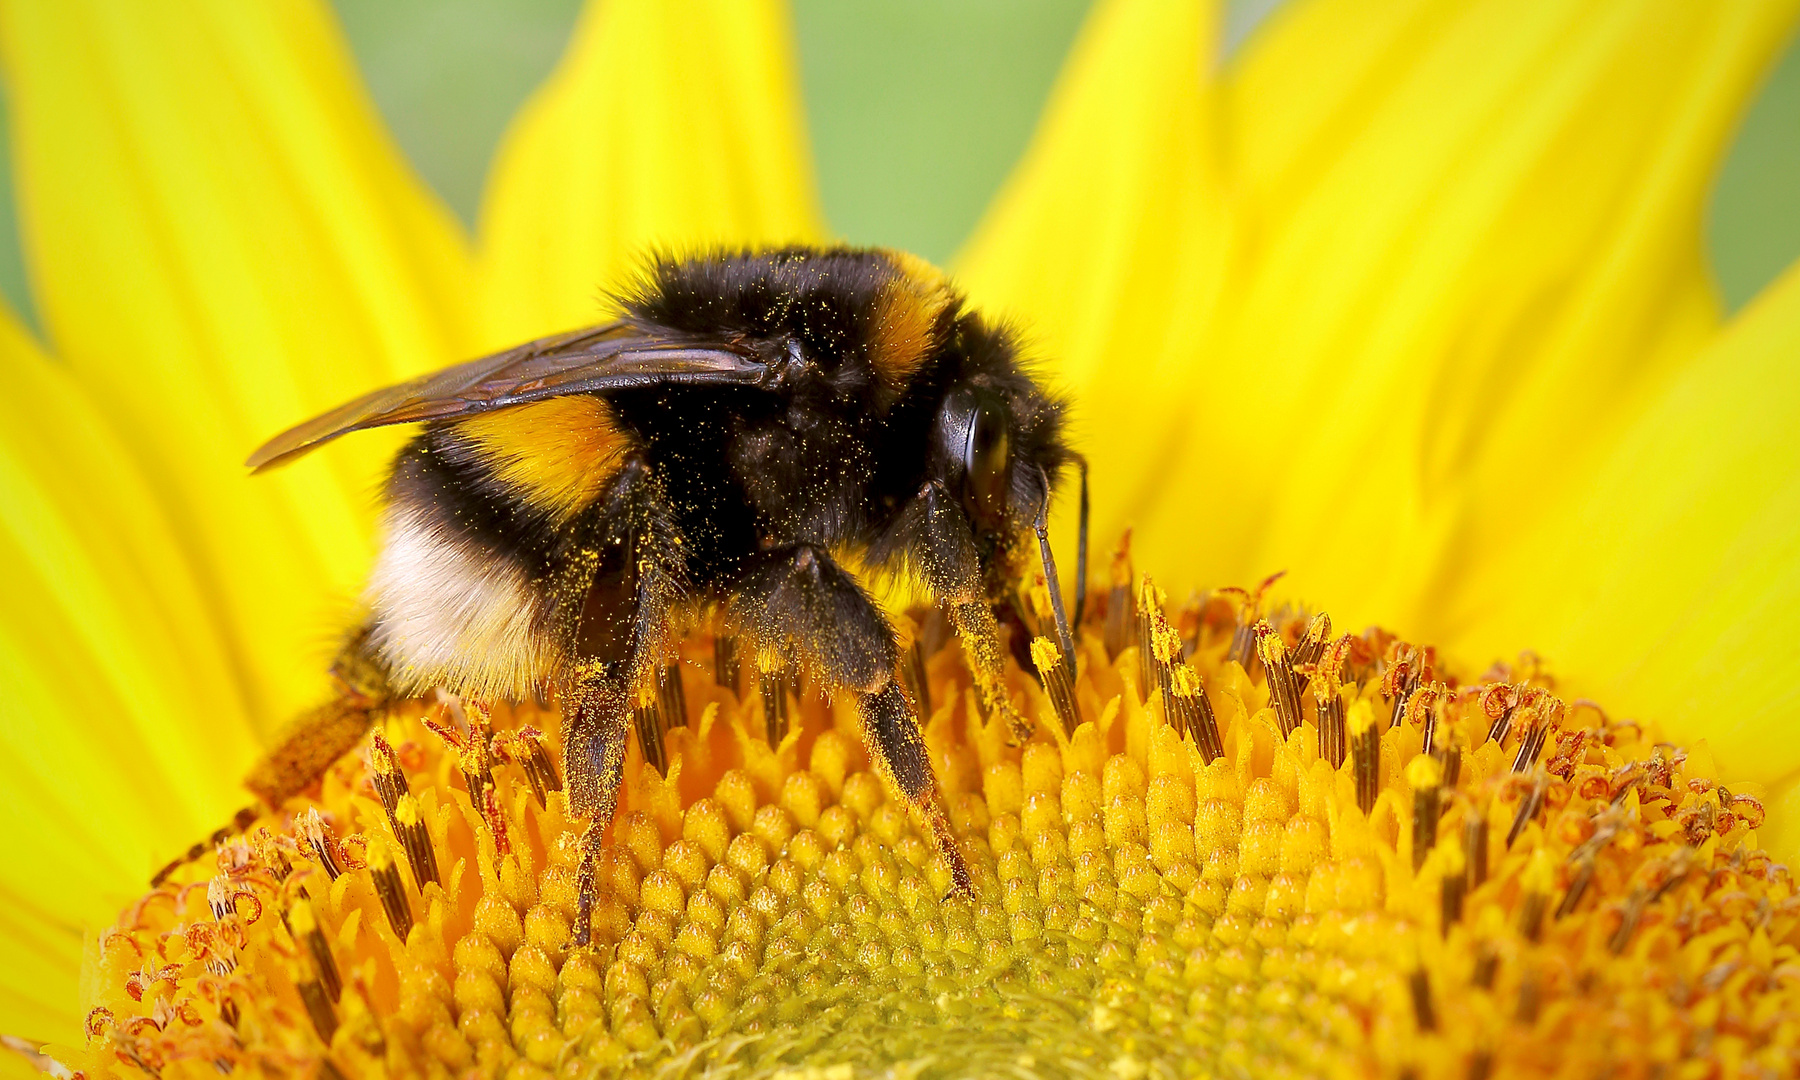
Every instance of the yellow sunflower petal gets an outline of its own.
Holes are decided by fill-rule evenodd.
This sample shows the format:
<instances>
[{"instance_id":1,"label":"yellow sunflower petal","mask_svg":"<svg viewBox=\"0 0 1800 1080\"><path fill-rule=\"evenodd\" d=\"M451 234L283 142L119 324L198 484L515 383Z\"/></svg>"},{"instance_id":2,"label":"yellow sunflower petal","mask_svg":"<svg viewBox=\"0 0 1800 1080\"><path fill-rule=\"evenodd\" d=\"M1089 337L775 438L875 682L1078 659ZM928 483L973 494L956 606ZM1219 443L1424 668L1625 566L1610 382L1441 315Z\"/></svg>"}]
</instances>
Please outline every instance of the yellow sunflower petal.
<instances>
[{"instance_id":1,"label":"yellow sunflower petal","mask_svg":"<svg viewBox=\"0 0 1800 1080\"><path fill-rule=\"evenodd\" d=\"M1097 491L1101 534L1134 523L1145 563L1194 567L1211 582L1248 580L1286 566L1298 586L1356 622L1374 617L1431 637L1446 625L1432 605L1490 545L1504 542L1508 503L1525 487L1548 487L1609 437L1618 403L1653 386L1710 331L1717 319L1698 253L1701 199L1720 147L1757 77L1790 26L1793 4L1577 6L1545 3L1304 4L1283 12L1253 40L1227 82L1226 160L1232 202L1227 291L1189 300L1207 313L1200 332L1172 343L1180 358L1154 370L1196 372L1196 376L1139 378L1147 359L1125 354L1106 375L1138 386L1140 405L1089 411L1091 431L1125 431L1173 397L1187 433L1180 455L1142 455L1130 442L1090 441L1099 472L1155 474L1166 495L1137 509L1120 496ZM1060 183L1078 188L1083 161L1073 154ZM1156 288L1153 271L1135 285Z\"/></svg>"},{"instance_id":2,"label":"yellow sunflower petal","mask_svg":"<svg viewBox=\"0 0 1800 1080\"><path fill-rule=\"evenodd\" d=\"M1707 739L1724 775L1782 788L1800 776L1800 370L1800 266L1795 266L1745 311L1642 410L1608 452L1603 465L1566 501L1543 508L1539 526L1477 597L1487 616L1468 646L1498 651L1532 639L1580 692L1661 724L1672 738ZM1789 819L1765 837L1765 843L1796 851L1795 819Z\"/></svg>"},{"instance_id":3,"label":"yellow sunflower petal","mask_svg":"<svg viewBox=\"0 0 1800 1080\"><path fill-rule=\"evenodd\" d=\"M959 280L983 307L1020 320L1032 348L1054 362L1053 372L1073 396L1076 441L1091 453L1100 519L1115 525L1140 514L1144 500L1169 491L1154 463L1168 455L1181 434L1171 426L1192 406L1185 396L1203 385L1205 367L1193 349L1213 313L1224 269L1228 224L1218 153L1218 100L1212 69L1219 15L1217 4L1106 0L1088 17L1028 153L956 264Z\"/></svg>"},{"instance_id":4,"label":"yellow sunflower petal","mask_svg":"<svg viewBox=\"0 0 1800 1080\"><path fill-rule=\"evenodd\" d=\"M377 383L455 358L466 339L456 327L467 300L467 256L451 218L411 176L375 121L331 16L320 3L241 4L230 0L185 0L145 5L9 0L0 10L24 241L43 320L54 345L128 443L182 531L179 539L225 627L256 717L276 719L316 695L333 627L348 617L369 550L369 487L381 440L367 440L269 479L247 480L240 463L251 448L286 425Z\"/></svg>"},{"instance_id":5,"label":"yellow sunflower petal","mask_svg":"<svg viewBox=\"0 0 1800 1080\"><path fill-rule=\"evenodd\" d=\"M0 356L11 392L0 397L0 564L7 566L7 586L0 594L0 749L8 777L0 793L0 1031L72 1042L80 1031L75 982L83 930L105 924L142 885L155 865L223 821L245 798L233 782L253 755L254 737L217 631L176 539L134 463L67 372L38 355L9 317L0 317Z\"/></svg>"},{"instance_id":6,"label":"yellow sunflower petal","mask_svg":"<svg viewBox=\"0 0 1800 1080\"><path fill-rule=\"evenodd\" d=\"M559 69L523 110L501 146L484 201L481 227L485 281L485 330L495 346L600 318L601 291L620 282L651 245L682 250L705 244L753 244L813 239L823 235L799 102L792 36L784 6L771 0L670 5L644 0L590 0Z\"/></svg>"}]
</instances>

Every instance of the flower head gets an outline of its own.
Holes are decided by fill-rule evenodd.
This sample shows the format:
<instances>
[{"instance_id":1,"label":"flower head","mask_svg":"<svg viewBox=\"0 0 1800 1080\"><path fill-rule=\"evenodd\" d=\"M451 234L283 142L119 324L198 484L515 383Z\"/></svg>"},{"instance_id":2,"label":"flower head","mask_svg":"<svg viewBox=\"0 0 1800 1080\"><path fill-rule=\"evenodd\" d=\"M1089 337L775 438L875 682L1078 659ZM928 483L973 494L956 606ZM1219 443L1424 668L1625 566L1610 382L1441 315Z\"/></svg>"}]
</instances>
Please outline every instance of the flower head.
<instances>
[{"instance_id":1,"label":"flower head","mask_svg":"<svg viewBox=\"0 0 1800 1080\"><path fill-rule=\"evenodd\" d=\"M1761 849L1790 847L1796 618L1800 279L1793 271L1726 323L1698 259L1701 194L1745 95L1795 19L1791 0L1725 5L1295 1L1227 66L1213 63L1214 4L1109 0L1096 6L1031 151L955 268L978 302L1025 322L1081 406L1101 537L1133 524L1138 557L1178 601L1141 601L1130 569L1082 639L1080 672L1011 673L1039 732L1015 748L980 720L950 649L915 680L937 771L983 891L965 911L938 898L932 863L831 709L803 694L788 738L769 743L764 707L711 687L695 656L667 772L636 770L610 853L595 952L573 951L553 745L527 736L531 710L459 722L416 702L382 721L387 746L335 766L317 797L289 802L139 902L144 874L230 818L241 776L286 719L320 699L326 655L370 560L378 437L252 485L235 464L266 435L353 392L593 316L592 301L644 248L821 236L779 7L593 0L561 69L519 117L498 161L475 242L421 188L375 123L324 5L29 3L0 3L20 211L47 346L0 323L0 545L13 572L0 603L6 856L0 865L0 1027L88 1065L253 1059L265 1067L498 1063L838 1062L871 1053L1129 1076L1199 1046L1220 1069L1467 1074L1586 1069L1589 1052L1783 1067L1793 1041L1790 879ZM1443 647L1444 656L1275 616L1297 594ZM1478 678L1465 662L1526 645L1555 659L1562 683L1525 664ZM1184 598L1287 567L1272 596ZM87 1005L76 1008L84 929L95 927Z\"/></svg>"}]
</instances>

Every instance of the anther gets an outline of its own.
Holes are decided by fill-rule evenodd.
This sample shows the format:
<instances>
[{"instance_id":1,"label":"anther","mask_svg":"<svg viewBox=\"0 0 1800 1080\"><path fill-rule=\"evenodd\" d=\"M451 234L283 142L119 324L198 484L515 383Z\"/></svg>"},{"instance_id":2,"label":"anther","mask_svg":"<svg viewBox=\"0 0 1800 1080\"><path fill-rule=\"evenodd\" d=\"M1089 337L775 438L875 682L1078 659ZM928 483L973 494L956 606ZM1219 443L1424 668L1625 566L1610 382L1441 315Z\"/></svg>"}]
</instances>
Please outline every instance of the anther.
<instances>
[{"instance_id":1,"label":"anther","mask_svg":"<svg viewBox=\"0 0 1800 1080\"><path fill-rule=\"evenodd\" d=\"M759 692L762 708L767 741L771 749L777 748L787 735L790 723L789 693L792 688L787 669L778 659L770 658L768 664L759 656Z\"/></svg>"},{"instance_id":2,"label":"anther","mask_svg":"<svg viewBox=\"0 0 1800 1080\"><path fill-rule=\"evenodd\" d=\"M342 872L336 858L336 844L335 837L316 808L309 807L295 817L295 826L313 857L321 866L330 880L335 881Z\"/></svg>"},{"instance_id":3,"label":"anther","mask_svg":"<svg viewBox=\"0 0 1800 1080\"><path fill-rule=\"evenodd\" d=\"M1199 675L1192 667L1183 664L1173 670L1171 681L1172 701L1178 712L1186 718L1187 729L1192 733L1205 763L1210 764L1223 755L1222 739L1214 712Z\"/></svg>"},{"instance_id":4,"label":"anther","mask_svg":"<svg viewBox=\"0 0 1800 1080\"><path fill-rule=\"evenodd\" d=\"M396 937L405 942L413 924L413 918L401 875L390 851L385 843L375 842L370 845L369 858L369 870L372 881L390 925Z\"/></svg>"},{"instance_id":5,"label":"anther","mask_svg":"<svg viewBox=\"0 0 1800 1080\"><path fill-rule=\"evenodd\" d=\"M1109 592L1103 631L1103 642L1109 661L1114 660L1130 644L1137 627L1134 592L1132 588L1133 572L1130 554L1130 531L1126 530L1112 560Z\"/></svg>"},{"instance_id":6,"label":"anther","mask_svg":"<svg viewBox=\"0 0 1800 1080\"><path fill-rule=\"evenodd\" d=\"M1433 673L1435 653L1431 648L1420 648L1404 642L1394 642L1390 649L1382 681L1382 694L1393 702L1388 727L1397 727L1408 714L1409 701L1421 684L1431 680Z\"/></svg>"},{"instance_id":7,"label":"anther","mask_svg":"<svg viewBox=\"0 0 1800 1080\"><path fill-rule=\"evenodd\" d=\"M1572 913L1579 904L1592 880L1596 870L1596 863L1591 858L1581 861L1562 900L1555 911L1554 918L1558 920Z\"/></svg>"},{"instance_id":8,"label":"anther","mask_svg":"<svg viewBox=\"0 0 1800 1080\"><path fill-rule=\"evenodd\" d=\"M1331 621L1328 613L1320 612L1309 623L1306 632L1296 644L1291 661L1296 670L1316 664L1323 656L1327 647L1330 643Z\"/></svg>"},{"instance_id":9,"label":"anther","mask_svg":"<svg viewBox=\"0 0 1800 1080\"><path fill-rule=\"evenodd\" d=\"M1535 720L1522 739L1512 765L1512 773L1522 773L1535 767L1549 737L1560 725L1566 709L1561 701L1546 694L1537 693L1532 695L1531 708Z\"/></svg>"},{"instance_id":10,"label":"anther","mask_svg":"<svg viewBox=\"0 0 1800 1080\"><path fill-rule=\"evenodd\" d=\"M545 747L543 741L543 733L530 726L524 726L516 734L515 739L527 747L526 767L533 778L534 786L539 785L547 792L562 792L563 786L554 759ZM544 804L545 799L539 798L540 804Z\"/></svg>"},{"instance_id":11,"label":"anther","mask_svg":"<svg viewBox=\"0 0 1800 1080\"><path fill-rule=\"evenodd\" d=\"M1465 820L1463 836L1463 852L1467 870L1467 888L1470 892L1481 886L1486 880L1488 868L1488 818L1485 808L1471 806Z\"/></svg>"},{"instance_id":12,"label":"anther","mask_svg":"<svg viewBox=\"0 0 1800 1080\"><path fill-rule=\"evenodd\" d=\"M1057 647L1048 637L1039 636L1032 641L1031 657L1066 734L1072 736L1081 722L1074 695L1074 687L1068 676Z\"/></svg>"},{"instance_id":13,"label":"anther","mask_svg":"<svg viewBox=\"0 0 1800 1080\"><path fill-rule=\"evenodd\" d=\"M638 689L634 694L633 721L644 760L660 774L666 776L668 772L668 764L664 748L663 713L656 686L652 684Z\"/></svg>"},{"instance_id":14,"label":"anther","mask_svg":"<svg viewBox=\"0 0 1800 1080\"><path fill-rule=\"evenodd\" d=\"M328 942L320 925L309 897L302 893L295 897L286 914L286 922L292 936L303 945L311 957L326 995L333 1003L339 999L342 987L341 978Z\"/></svg>"},{"instance_id":15,"label":"anther","mask_svg":"<svg viewBox=\"0 0 1800 1080\"><path fill-rule=\"evenodd\" d=\"M1354 785L1358 806L1365 815L1372 811L1380 789L1380 753L1381 731L1367 702L1359 701L1351 707L1347 719Z\"/></svg>"},{"instance_id":16,"label":"anther","mask_svg":"<svg viewBox=\"0 0 1800 1080\"><path fill-rule=\"evenodd\" d=\"M329 1047L338 1026L338 1020L332 1000L318 978L302 978L297 973L294 982L314 1028L322 1041Z\"/></svg>"},{"instance_id":17,"label":"anther","mask_svg":"<svg viewBox=\"0 0 1800 1080\"><path fill-rule=\"evenodd\" d=\"M926 658L923 644L916 636L904 655L902 676L922 718L929 719L934 712L926 666Z\"/></svg>"},{"instance_id":18,"label":"anther","mask_svg":"<svg viewBox=\"0 0 1800 1080\"><path fill-rule=\"evenodd\" d=\"M717 685L730 689L734 696L741 696L741 666L737 636L722 632L714 634L713 661L714 680Z\"/></svg>"},{"instance_id":19,"label":"anther","mask_svg":"<svg viewBox=\"0 0 1800 1080\"><path fill-rule=\"evenodd\" d=\"M1138 586L1134 620L1137 646L1139 651L1138 664L1140 691L1144 699L1148 700L1153 690L1160 688L1158 668L1156 664L1155 650L1157 627L1167 624L1162 612L1162 606L1166 601L1165 593L1146 576Z\"/></svg>"},{"instance_id":20,"label":"anther","mask_svg":"<svg viewBox=\"0 0 1800 1080\"><path fill-rule=\"evenodd\" d=\"M1302 718L1297 679L1289 661L1287 650L1280 636L1269 622L1265 620L1257 623L1254 629L1258 654L1264 666L1271 698L1284 739L1300 726Z\"/></svg>"},{"instance_id":21,"label":"anther","mask_svg":"<svg viewBox=\"0 0 1800 1080\"><path fill-rule=\"evenodd\" d=\"M1248 676L1254 677L1259 654L1255 628L1261 617L1262 599L1267 590L1285 575L1285 570L1266 577L1254 590L1232 588L1219 591L1238 595L1241 599L1236 629L1227 654L1227 659L1238 663Z\"/></svg>"},{"instance_id":22,"label":"anther","mask_svg":"<svg viewBox=\"0 0 1800 1080\"><path fill-rule=\"evenodd\" d=\"M1422 966L1414 969L1409 978L1409 986L1417 1027L1420 1031L1429 1032L1436 1030L1436 1021L1432 1003L1428 972Z\"/></svg>"},{"instance_id":23,"label":"anther","mask_svg":"<svg viewBox=\"0 0 1800 1080\"><path fill-rule=\"evenodd\" d=\"M1517 931L1529 942L1537 942L1541 934L1543 920L1548 904L1548 895L1553 876L1550 860L1546 851L1539 849L1533 855L1522 876L1521 893L1517 915Z\"/></svg>"},{"instance_id":24,"label":"anther","mask_svg":"<svg viewBox=\"0 0 1800 1080\"><path fill-rule=\"evenodd\" d=\"M1506 847L1510 849L1512 845L1523 832L1526 826L1536 815L1542 806L1548 785L1546 775L1537 771L1533 776L1531 788L1520 802L1506 840Z\"/></svg>"},{"instance_id":25,"label":"anther","mask_svg":"<svg viewBox=\"0 0 1800 1080\"><path fill-rule=\"evenodd\" d=\"M1443 770L1442 786L1447 789L1454 789L1459 781L1462 758L1461 748L1457 743L1454 731L1450 737L1444 740L1446 744L1428 750L1440 763Z\"/></svg>"},{"instance_id":26,"label":"anther","mask_svg":"<svg viewBox=\"0 0 1800 1080\"><path fill-rule=\"evenodd\" d=\"M401 797L394 813L396 835L404 850L417 887L422 891L427 883L439 881L439 876L435 850L417 798L410 793Z\"/></svg>"},{"instance_id":27,"label":"anther","mask_svg":"<svg viewBox=\"0 0 1800 1080\"><path fill-rule=\"evenodd\" d=\"M1315 702L1319 754L1335 768L1341 767L1347 753L1347 737L1342 689L1344 668L1353 640L1348 634L1329 646L1307 651L1311 657L1303 664L1296 663L1295 672L1308 677ZM1308 634L1308 641L1316 629L1329 633L1329 618L1322 613L1316 617Z\"/></svg>"},{"instance_id":28,"label":"anther","mask_svg":"<svg viewBox=\"0 0 1800 1080\"><path fill-rule=\"evenodd\" d=\"M1466 861L1460 851L1454 847L1446 847L1441 857L1440 892L1440 925L1441 935L1447 937L1451 928L1461 920L1467 886Z\"/></svg>"},{"instance_id":29,"label":"anther","mask_svg":"<svg viewBox=\"0 0 1800 1080\"><path fill-rule=\"evenodd\" d=\"M679 662L675 661L664 666L659 672L657 682L658 704L661 711L664 731L672 727L685 727L687 723L687 709Z\"/></svg>"},{"instance_id":30,"label":"anther","mask_svg":"<svg viewBox=\"0 0 1800 1080\"><path fill-rule=\"evenodd\" d=\"M1521 978L1518 1003L1515 1018L1518 1022L1528 1025L1535 1023L1540 1007L1540 984L1536 972L1528 969Z\"/></svg>"},{"instance_id":31,"label":"anther","mask_svg":"<svg viewBox=\"0 0 1800 1080\"><path fill-rule=\"evenodd\" d=\"M1432 756L1421 754L1408 764L1405 770L1405 778L1412 793L1413 804L1412 825L1412 865L1415 873L1419 872L1436 841L1437 826L1440 816L1440 797L1443 772L1441 763Z\"/></svg>"},{"instance_id":32,"label":"anther","mask_svg":"<svg viewBox=\"0 0 1800 1080\"><path fill-rule=\"evenodd\" d=\"M1651 899L1651 893L1640 887L1633 890L1625 903L1620 924L1608 942L1609 951L1615 956L1622 954L1629 945L1644 911Z\"/></svg>"},{"instance_id":33,"label":"anther","mask_svg":"<svg viewBox=\"0 0 1800 1080\"><path fill-rule=\"evenodd\" d=\"M1480 705L1492 722L1487 734L1487 742L1503 743L1510 731L1514 716L1522 697L1517 688L1507 684L1493 684L1483 690L1479 698Z\"/></svg>"}]
</instances>

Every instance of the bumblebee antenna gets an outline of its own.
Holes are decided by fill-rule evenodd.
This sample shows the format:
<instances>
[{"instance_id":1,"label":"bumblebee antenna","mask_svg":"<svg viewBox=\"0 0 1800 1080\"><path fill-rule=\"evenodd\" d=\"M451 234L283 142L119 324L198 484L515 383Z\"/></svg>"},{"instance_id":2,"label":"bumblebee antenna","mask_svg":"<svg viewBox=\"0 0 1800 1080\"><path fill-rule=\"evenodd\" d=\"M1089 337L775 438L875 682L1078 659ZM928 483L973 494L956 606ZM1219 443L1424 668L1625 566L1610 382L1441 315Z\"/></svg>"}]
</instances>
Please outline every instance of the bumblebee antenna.
<instances>
[{"instance_id":1,"label":"bumblebee antenna","mask_svg":"<svg viewBox=\"0 0 1800 1080\"><path fill-rule=\"evenodd\" d=\"M1049 541L1047 515L1050 500L1048 478L1046 472L1043 498L1035 522L1035 530L1037 537L1065 670L1072 683L1076 676L1074 644L1062 599L1056 568Z\"/></svg>"},{"instance_id":2,"label":"bumblebee antenna","mask_svg":"<svg viewBox=\"0 0 1800 1080\"><path fill-rule=\"evenodd\" d=\"M1089 500L1088 477L1088 464L1084 455L1074 454L1073 458L1079 470L1080 479L1079 490L1079 516L1077 562L1077 580L1075 584L1075 606L1073 626L1079 628L1083 621L1087 597L1088 581Z\"/></svg>"}]
</instances>

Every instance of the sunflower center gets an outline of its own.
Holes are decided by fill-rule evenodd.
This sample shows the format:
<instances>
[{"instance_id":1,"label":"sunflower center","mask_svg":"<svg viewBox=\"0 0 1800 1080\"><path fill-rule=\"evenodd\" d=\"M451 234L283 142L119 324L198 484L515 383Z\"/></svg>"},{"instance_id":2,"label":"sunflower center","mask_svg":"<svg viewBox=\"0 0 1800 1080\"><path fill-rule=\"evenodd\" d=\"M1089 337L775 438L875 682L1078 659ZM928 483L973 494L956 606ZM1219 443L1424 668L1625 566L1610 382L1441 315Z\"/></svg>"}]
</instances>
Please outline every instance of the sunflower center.
<instances>
[{"instance_id":1,"label":"sunflower center","mask_svg":"<svg viewBox=\"0 0 1800 1080\"><path fill-rule=\"evenodd\" d=\"M1223 591L1168 611L1160 592L1125 575L1083 627L1074 679L1047 637L1031 650L1038 672L1009 671L1010 690L1037 727L1024 742L984 714L959 653L921 632L902 677L919 709L944 803L975 879L976 899L946 898L951 871L926 829L870 765L850 702L828 700L791 673L750 671L727 641L691 636L641 704L619 812L598 866L590 945L574 949L580 823L565 814L551 714L528 705L487 712L459 702L406 702L388 710L363 748L218 849L215 867L182 867L98 938L87 1069L168 1076L248 1067L271 1074L589 1076L735 1067L734 1075L849 1075L904 1066L909 1075L1567 1075L1789 1071L1800 1039L1799 907L1788 871L1754 846L1761 805L1714 782L1706 762L1587 702L1565 703L1530 659L1466 680L1382 631L1333 637L1326 617L1261 610L1261 594Z\"/></svg>"}]
</instances>

